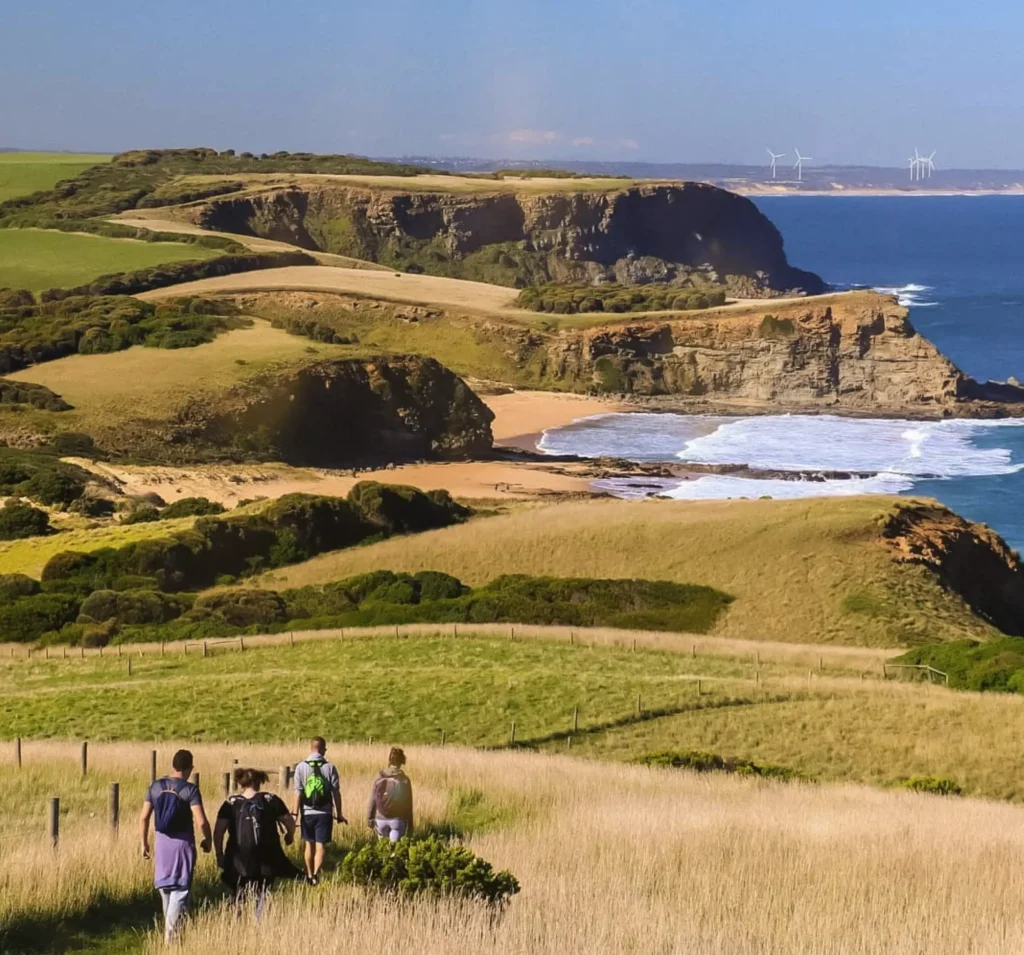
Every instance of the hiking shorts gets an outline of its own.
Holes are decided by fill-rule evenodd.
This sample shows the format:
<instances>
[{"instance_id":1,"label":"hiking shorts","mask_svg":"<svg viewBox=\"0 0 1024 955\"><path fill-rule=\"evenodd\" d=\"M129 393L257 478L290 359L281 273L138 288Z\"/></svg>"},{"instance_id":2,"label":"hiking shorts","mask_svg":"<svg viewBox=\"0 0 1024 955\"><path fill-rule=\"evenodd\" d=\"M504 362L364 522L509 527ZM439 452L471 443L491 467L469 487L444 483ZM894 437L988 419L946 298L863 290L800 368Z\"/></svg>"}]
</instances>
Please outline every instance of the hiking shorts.
<instances>
[{"instance_id":1,"label":"hiking shorts","mask_svg":"<svg viewBox=\"0 0 1024 955\"><path fill-rule=\"evenodd\" d=\"M328 813L319 813L311 814L306 812L301 815L301 837L304 842L320 844L326 844L331 842L333 826L333 816Z\"/></svg>"}]
</instances>

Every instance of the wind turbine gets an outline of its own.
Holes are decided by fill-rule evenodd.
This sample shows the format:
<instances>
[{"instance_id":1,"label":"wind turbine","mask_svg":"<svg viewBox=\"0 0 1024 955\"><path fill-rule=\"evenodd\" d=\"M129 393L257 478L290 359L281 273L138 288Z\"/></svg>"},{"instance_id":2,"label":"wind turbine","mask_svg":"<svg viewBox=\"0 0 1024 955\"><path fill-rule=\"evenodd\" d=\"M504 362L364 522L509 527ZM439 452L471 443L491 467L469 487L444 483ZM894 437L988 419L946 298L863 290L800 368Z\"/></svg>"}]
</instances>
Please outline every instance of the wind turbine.
<instances>
[{"instance_id":1,"label":"wind turbine","mask_svg":"<svg viewBox=\"0 0 1024 955\"><path fill-rule=\"evenodd\" d=\"M795 149L796 161L794 164L793 168L797 169L798 175L798 181L802 181L802 166L804 162L809 161L814 157L801 156L798 149Z\"/></svg>"},{"instance_id":2,"label":"wind turbine","mask_svg":"<svg viewBox=\"0 0 1024 955\"><path fill-rule=\"evenodd\" d=\"M919 171L919 165L921 161L920 157L916 156L908 158L911 182L915 180Z\"/></svg>"},{"instance_id":3,"label":"wind turbine","mask_svg":"<svg viewBox=\"0 0 1024 955\"><path fill-rule=\"evenodd\" d=\"M920 162L924 164L924 171L927 178L930 178L935 169L934 158L936 152L934 149L929 156L920 158Z\"/></svg>"},{"instance_id":4,"label":"wind turbine","mask_svg":"<svg viewBox=\"0 0 1024 955\"><path fill-rule=\"evenodd\" d=\"M771 159L771 171L772 179L776 180L776 164L778 159L784 158L785 154L776 154L770 149L766 149Z\"/></svg>"}]
</instances>

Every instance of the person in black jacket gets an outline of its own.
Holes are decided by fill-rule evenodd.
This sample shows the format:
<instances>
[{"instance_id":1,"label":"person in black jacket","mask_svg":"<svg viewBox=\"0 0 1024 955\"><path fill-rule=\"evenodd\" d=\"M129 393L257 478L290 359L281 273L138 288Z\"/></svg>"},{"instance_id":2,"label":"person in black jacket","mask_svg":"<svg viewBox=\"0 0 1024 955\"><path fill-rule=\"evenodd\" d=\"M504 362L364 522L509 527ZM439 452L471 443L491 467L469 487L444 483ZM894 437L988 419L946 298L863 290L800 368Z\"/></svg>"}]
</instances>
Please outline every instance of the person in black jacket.
<instances>
[{"instance_id":1,"label":"person in black jacket","mask_svg":"<svg viewBox=\"0 0 1024 955\"><path fill-rule=\"evenodd\" d=\"M248 768L237 768L234 775L235 785L241 792L225 801L218 811L214 834L214 846L223 881L232 889L236 903L255 897L257 919L262 913L270 889L277 878L299 879L301 874L289 861L282 846L280 832L284 831L284 843L289 846L294 842L295 822L286 805L278 796L260 791L268 777L264 771Z\"/></svg>"}]
</instances>

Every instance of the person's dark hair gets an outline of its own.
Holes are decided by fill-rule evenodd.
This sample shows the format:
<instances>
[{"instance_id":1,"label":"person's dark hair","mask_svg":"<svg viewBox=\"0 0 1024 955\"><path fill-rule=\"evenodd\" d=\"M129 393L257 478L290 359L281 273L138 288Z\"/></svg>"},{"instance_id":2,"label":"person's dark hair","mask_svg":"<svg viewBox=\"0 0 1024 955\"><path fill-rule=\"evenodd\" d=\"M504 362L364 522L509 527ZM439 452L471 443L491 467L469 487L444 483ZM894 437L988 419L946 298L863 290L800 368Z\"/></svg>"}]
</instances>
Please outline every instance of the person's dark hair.
<instances>
[{"instance_id":1,"label":"person's dark hair","mask_svg":"<svg viewBox=\"0 0 1024 955\"><path fill-rule=\"evenodd\" d=\"M239 767L234 772L234 780L236 787L243 790L248 788L259 789L268 781L268 774L260 769Z\"/></svg>"},{"instance_id":2,"label":"person's dark hair","mask_svg":"<svg viewBox=\"0 0 1024 955\"><path fill-rule=\"evenodd\" d=\"M175 752L172 761L172 767L177 772L184 772L190 770L194 767L193 755L191 751L183 749Z\"/></svg>"},{"instance_id":3,"label":"person's dark hair","mask_svg":"<svg viewBox=\"0 0 1024 955\"><path fill-rule=\"evenodd\" d=\"M322 755L326 752L326 742L324 738L319 736L312 738L311 743L312 750Z\"/></svg>"},{"instance_id":4,"label":"person's dark hair","mask_svg":"<svg viewBox=\"0 0 1024 955\"><path fill-rule=\"evenodd\" d=\"M389 753L388 759L389 765L396 767L396 768L404 766L406 762L406 757L402 748L396 747L392 747Z\"/></svg>"}]
</instances>

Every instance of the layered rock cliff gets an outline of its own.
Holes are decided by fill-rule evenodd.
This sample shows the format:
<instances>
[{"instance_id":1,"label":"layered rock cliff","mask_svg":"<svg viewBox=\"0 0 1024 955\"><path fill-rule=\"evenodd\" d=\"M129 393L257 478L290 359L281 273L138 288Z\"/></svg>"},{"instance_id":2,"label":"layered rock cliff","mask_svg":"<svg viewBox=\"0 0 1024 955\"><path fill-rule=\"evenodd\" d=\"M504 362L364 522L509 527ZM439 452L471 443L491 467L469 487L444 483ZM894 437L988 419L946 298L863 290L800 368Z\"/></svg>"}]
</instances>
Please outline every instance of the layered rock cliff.
<instances>
[{"instance_id":1,"label":"layered rock cliff","mask_svg":"<svg viewBox=\"0 0 1024 955\"><path fill-rule=\"evenodd\" d=\"M319 183L286 186L238 196L219 197L181 210L183 215L205 228L284 241L306 248L371 260L399 269L520 286L548 281L637 284L654 281L690 285L724 285L735 293L753 296L798 289L811 294L826 290L820 277L789 265L779 232L750 200L706 184L646 185L607 191L541 191L494 188L494 192L482 191L478 182L471 191L399 191L392 187L357 186L325 179Z\"/></svg>"},{"instance_id":2,"label":"layered rock cliff","mask_svg":"<svg viewBox=\"0 0 1024 955\"><path fill-rule=\"evenodd\" d=\"M249 379L214 401L193 399L178 411L169 436L170 444L187 447L194 458L239 456L282 461L296 465L335 466L377 465L428 459L460 459L479 455L491 449L490 411L460 378L432 358L390 356L377 359L336 359L311 361L298 367L271 369Z\"/></svg>"}]
</instances>

